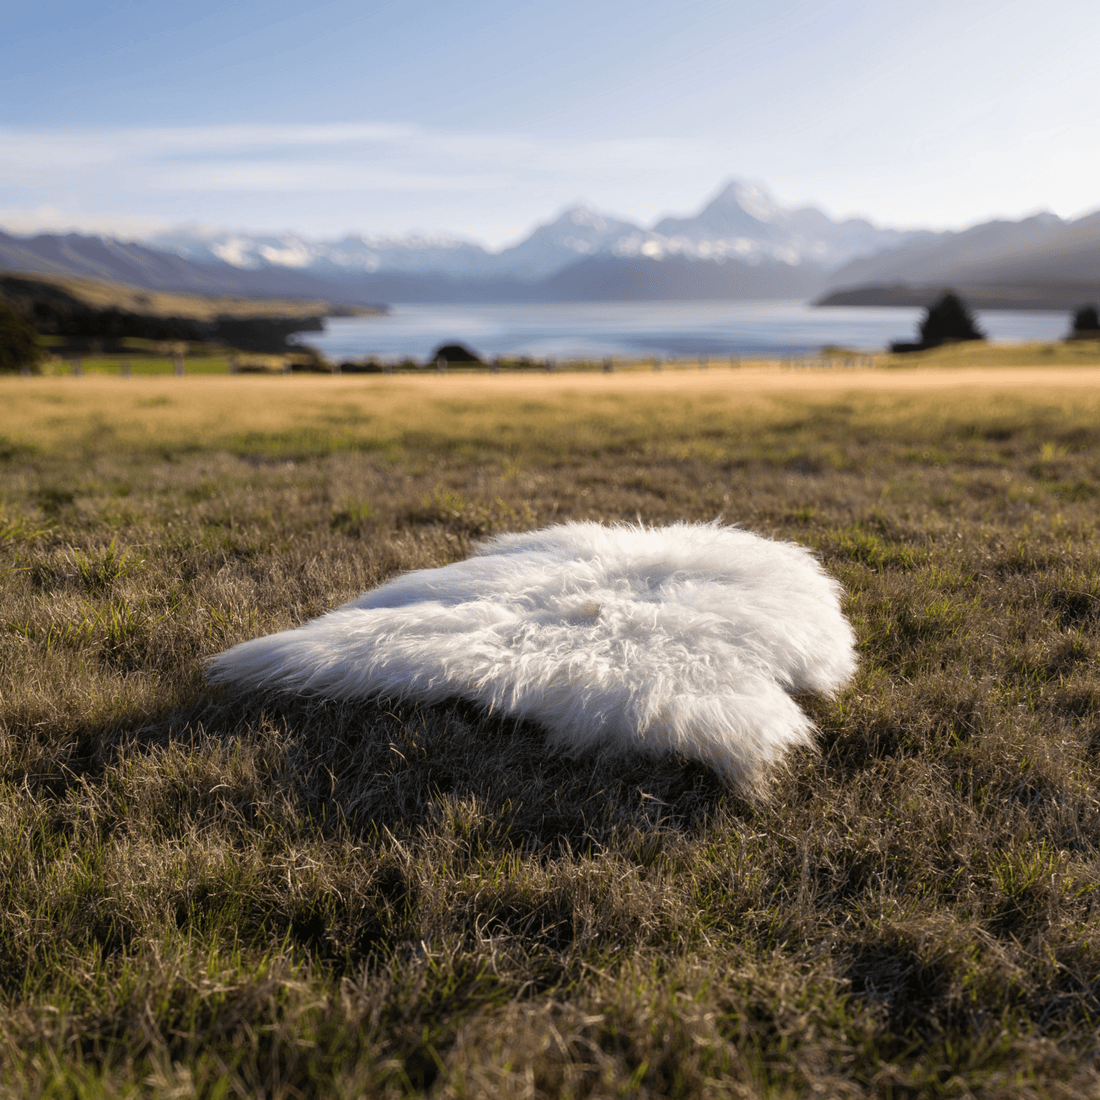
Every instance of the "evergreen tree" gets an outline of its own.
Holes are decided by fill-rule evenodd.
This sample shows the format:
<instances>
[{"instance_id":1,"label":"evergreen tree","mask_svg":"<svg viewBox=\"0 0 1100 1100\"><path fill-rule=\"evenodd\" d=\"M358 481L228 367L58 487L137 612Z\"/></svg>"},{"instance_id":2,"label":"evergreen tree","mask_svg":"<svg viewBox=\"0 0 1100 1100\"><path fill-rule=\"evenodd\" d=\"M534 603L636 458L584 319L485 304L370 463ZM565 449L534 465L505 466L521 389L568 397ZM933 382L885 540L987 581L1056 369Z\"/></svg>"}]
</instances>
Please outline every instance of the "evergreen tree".
<instances>
[{"instance_id":1,"label":"evergreen tree","mask_svg":"<svg viewBox=\"0 0 1100 1100\"><path fill-rule=\"evenodd\" d=\"M4 302L0 301L0 373L17 371L24 366L33 367L40 357L41 351L34 328L18 313Z\"/></svg>"},{"instance_id":2,"label":"evergreen tree","mask_svg":"<svg viewBox=\"0 0 1100 1100\"><path fill-rule=\"evenodd\" d=\"M1071 336L1082 334L1095 334L1100 332L1100 315L1095 305L1085 305L1080 307L1075 311L1072 325Z\"/></svg>"},{"instance_id":3,"label":"evergreen tree","mask_svg":"<svg viewBox=\"0 0 1100 1100\"><path fill-rule=\"evenodd\" d=\"M925 316L919 327L920 344L925 347L933 347L948 341L984 340L986 336L977 326L973 317L968 308L959 296L950 291L946 291L927 308Z\"/></svg>"}]
</instances>

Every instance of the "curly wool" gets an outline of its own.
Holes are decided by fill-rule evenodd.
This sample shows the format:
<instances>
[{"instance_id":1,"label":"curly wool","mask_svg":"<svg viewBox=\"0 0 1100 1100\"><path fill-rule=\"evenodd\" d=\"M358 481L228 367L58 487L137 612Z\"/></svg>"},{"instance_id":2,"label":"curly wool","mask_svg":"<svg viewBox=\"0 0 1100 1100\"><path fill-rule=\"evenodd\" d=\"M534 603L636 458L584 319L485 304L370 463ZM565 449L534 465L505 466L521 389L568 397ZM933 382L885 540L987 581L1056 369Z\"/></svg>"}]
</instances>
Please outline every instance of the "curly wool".
<instances>
[{"instance_id":1,"label":"curly wool","mask_svg":"<svg viewBox=\"0 0 1100 1100\"><path fill-rule=\"evenodd\" d=\"M848 681L856 667L853 633L841 610L841 589L806 549L716 523L647 527L568 523L529 533L501 535L478 545L474 557L447 566L404 574L300 628L248 641L211 659L209 681L257 691L281 690L335 699L408 698L429 702L463 697L492 711L533 720L547 728L553 746L575 754L595 749L676 751L711 766L746 791L762 792L768 772L792 748L812 745L812 724L790 695L832 695Z\"/></svg>"}]
</instances>

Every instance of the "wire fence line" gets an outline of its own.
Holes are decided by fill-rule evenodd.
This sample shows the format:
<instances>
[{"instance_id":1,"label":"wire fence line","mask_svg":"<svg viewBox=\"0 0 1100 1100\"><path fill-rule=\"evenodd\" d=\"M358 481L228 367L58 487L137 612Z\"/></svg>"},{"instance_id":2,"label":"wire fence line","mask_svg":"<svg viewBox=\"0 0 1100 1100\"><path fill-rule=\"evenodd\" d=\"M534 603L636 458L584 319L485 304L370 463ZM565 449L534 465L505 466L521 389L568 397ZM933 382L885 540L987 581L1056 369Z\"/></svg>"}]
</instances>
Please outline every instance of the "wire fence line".
<instances>
[{"instance_id":1,"label":"wire fence line","mask_svg":"<svg viewBox=\"0 0 1100 1100\"><path fill-rule=\"evenodd\" d=\"M178 354L170 357L133 357L81 356L49 362L42 373L52 376L116 375L123 378L153 375L257 375L304 374L348 376L359 375L424 375L454 373L497 374L571 373L706 370L734 370L751 367L785 370L843 370L866 369L881 363L882 356L870 354L796 356L672 357L668 356L583 358L505 359L466 362L441 360L419 363L409 359L393 360L374 359L340 364L296 361L293 357L236 355L227 357L187 357ZM22 376L32 376L29 366L20 370Z\"/></svg>"}]
</instances>

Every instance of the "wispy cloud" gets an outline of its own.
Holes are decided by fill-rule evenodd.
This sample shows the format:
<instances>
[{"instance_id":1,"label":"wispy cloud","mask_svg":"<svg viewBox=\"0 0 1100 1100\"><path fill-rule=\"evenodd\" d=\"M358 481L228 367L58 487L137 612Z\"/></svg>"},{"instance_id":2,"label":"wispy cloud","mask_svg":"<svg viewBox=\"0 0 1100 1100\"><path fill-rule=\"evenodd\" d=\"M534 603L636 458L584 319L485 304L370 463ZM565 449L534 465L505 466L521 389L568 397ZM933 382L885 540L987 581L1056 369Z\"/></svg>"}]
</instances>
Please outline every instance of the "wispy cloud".
<instances>
[{"instance_id":1,"label":"wispy cloud","mask_svg":"<svg viewBox=\"0 0 1100 1100\"><path fill-rule=\"evenodd\" d=\"M452 176L426 171L404 171L370 165L320 159L303 162L272 158L258 162L227 161L216 163L162 165L145 169L145 182L149 188L169 191L282 193L371 192L390 191L403 193L480 191L506 187L512 182L509 176L468 173Z\"/></svg>"},{"instance_id":2,"label":"wispy cloud","mask_svg":"<svg viewBox=\"0 0 1100 1100\"><path fill-rule=\"evenodd\" d=\"M231 152L245 153L251 150L302 148L406 141L415 136L415 129L407 126L383 124L322 124L309 126L296 125L234 125L82 129L0 127L0 169L92 165L115 163L174 155L198 156Z\"/></svg>"},{"instance_id":3,"label":"wispy cloud","mask_svg":"<svg viewBox=\"0 0 1100 1100\"><path fill-rule=\"evenodd\" d=\"M393 187L424 188L431 179L437 187L512 187L520 176L531 171L550 176L623 175L648 170L673 158L681 167L714 159L700 142L669 140L536 139L520 135L437 132L409 126L377 124L327 124L314 126L226 126L84 130L0 128L0 173L9 184L51 183L57 171L157 171L171 166L184 187L273 189L264 173L270 173L280 188L323 189ZM326 177L342 181L325 184Z\"/></svg>"},{"instance_id":4,"label":"wispy cloud","mask_svg":"<svg viewBox=\"0 0 1100 1100\"><path fill-rule=\"evenodd\" d=\"M314 232L357 226L378 231L406 230L415 226L464 231L501 241L569 202L585 199L637 216L640 197L687 194L692 199L726 175L721 150L696 140L659 138L535 138L527 135L447 131L390 123L329 123L318 125L235 125L84 129L0 127L0 205L19 210L51 208L104 217L114 210L132 220L135 215L166 221L240 219L241 203L253 202L249 214Z\"/></svg>"}]
</instances>

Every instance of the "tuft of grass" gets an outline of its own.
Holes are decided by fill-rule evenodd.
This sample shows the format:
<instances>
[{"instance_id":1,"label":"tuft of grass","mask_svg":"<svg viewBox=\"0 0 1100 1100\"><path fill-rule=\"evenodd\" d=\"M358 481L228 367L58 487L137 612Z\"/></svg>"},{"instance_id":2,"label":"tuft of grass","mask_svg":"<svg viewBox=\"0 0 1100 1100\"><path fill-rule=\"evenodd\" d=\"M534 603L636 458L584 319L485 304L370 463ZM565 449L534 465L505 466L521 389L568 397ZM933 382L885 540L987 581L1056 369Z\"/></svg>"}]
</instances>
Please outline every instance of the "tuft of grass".
<instances>
[{"instance_id":1,"label":"tuft of grass","mask_svg":"<svg viewBox=\"0 0 1100 1100\"><path fill-rule=\"evenodd\" d=\"M36 521L24 513L18 512L13 513L0 506L0 543L32 543L50 532L50 526Z\"/></svg>"},{"instance_id":2,"label":"tuft of grass","mask_svg":"<svg viewBox=\"0 0 1100 1100\"><path fill-rule=\"evenodd\" d=\"M146 563L142 560L135 560L130 551L117 549L117 536L115 536L104 550L98 554L88 554L74 547L72 552L82 586L88 593L104 593L119 579L143 568Z\"/></svg>"}]
</instances>

